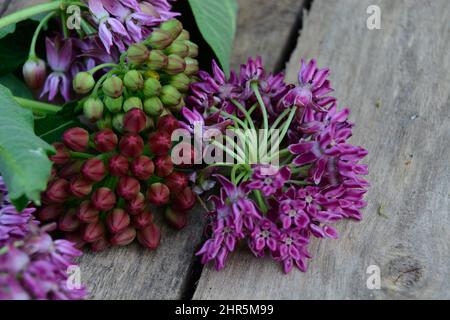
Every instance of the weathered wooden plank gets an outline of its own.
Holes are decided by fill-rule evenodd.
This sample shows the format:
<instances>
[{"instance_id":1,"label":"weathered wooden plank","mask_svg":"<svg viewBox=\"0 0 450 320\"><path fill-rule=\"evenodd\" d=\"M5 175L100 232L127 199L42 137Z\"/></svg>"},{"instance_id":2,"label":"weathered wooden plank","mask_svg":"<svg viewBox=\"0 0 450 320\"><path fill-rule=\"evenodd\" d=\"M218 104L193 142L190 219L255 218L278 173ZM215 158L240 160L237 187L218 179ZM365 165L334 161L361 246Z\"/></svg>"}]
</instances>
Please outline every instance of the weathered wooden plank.
<instances>
[{"instance_id":1,"label":"weathered wooden plank","mask_svg":"<svg viewBox=\"0 0 450 320\"><path fill-rule=\"evenodd\" d=\"M249 57L262 56L264 62L267 69L271 71L276 68L283 54L291 34L296 31L296 24L305 0L238 0L239 8L236 37L234 44L232 60L232 68L239 68L240 64L245 63Z\"/></svg>"},{"instance_id":2,"label":"weathered wooden plank","mask_svg":"<svg viewBox=\"0 0 450 320\"><path fill-rule=\"evenodd\" d=\"M342 106L351 106L353 113L351 117L356 123L353 142L365 146L369 151L370 180L372 184L367 199L369 203L361 223L345 222L338 225L341 240L335 241L316 241L311 248L314 258L307 273L293 272L285 277L280 268L270 260L261 261L253 257L246 251L235 254L222 272L215 272L211 266L204 268L194 299L236 299L247 298L276 299L336 299L433 298L450 299L450 172L450 118L449 114L450 96L450 30L448 23L450 16L450 2L443 0L428 1L410 0L391 1L387 0L315 0L305 21L299 44L288 65L288 80L295 82L299 59L317 57L320 65L331 67L333 84ZM382 30L368 30L366 26L366 10L369 5L378 5L382 12ZM369 290L366 285L367 277L366 271L369 265L378 265L381 270L381 290ZM384 203L386 218L378 213L379 205Z\"/></svg>"},{"instance_id":3,"label":"weathered wooden plank","mask_svg":"<svg viewBox=\"0 0 450 320\"><path fill-rule=\"evenodd\" d=\"M174 231L162 224L162 237L160 247L155 251L150 251L136 244L120 248L112 248L99 253L86 252L79 260L81 271L82 282L88 287L91 299L178 299L182 298L187 285L194 259L193 254L201 239L203 227L203 213L199 207L190 212L189 225L181 231Z\"/></svg>"}]
</instances>

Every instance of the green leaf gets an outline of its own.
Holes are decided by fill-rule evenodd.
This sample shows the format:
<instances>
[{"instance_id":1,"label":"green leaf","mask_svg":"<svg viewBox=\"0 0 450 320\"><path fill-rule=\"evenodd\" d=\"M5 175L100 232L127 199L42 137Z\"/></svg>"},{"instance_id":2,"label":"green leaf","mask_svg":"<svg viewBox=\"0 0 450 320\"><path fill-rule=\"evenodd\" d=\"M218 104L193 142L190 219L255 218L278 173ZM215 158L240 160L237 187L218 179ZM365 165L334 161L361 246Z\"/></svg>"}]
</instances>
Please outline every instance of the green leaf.
<instances>
[{"instance_id":1,"label":"green leaf","mask_svg":"<svg viewBox=\"0 0 450 320\"><path fill-rule=\"evenodd\" d=\"M16 29L16 24L11 24L13 25L9 25L1 29L0 30L0 40L9 34L14 33Z\"/></svg>"},{"instance_id":2,"label":"green leaf","mask_svg":"<svg viewBox=\"0 0 450 320\"><path fill-rule=\"evenodd\" d=\"M0 76L0 84L10 89L13 95L16 96L29 99L33 99L33 95L25 84L24 82L23 82L13 74L6 74L8 75Z\"/></svg>"},{"instance_id":3,"label":"green leaf","mask_svg":"<svg viewBox=\"0 0 450 320\"><path fill-rule=\"evenodd\" d=\"M40 193L46 189L48 179L50 175L52 163L47 156L48 153L53 153L54 149L47 143L36 136L33 131L33 115L31 111L21 108L15 101L10 91L5 87L0 84L0 171L8 188L9 195L11 200L18 210L22 211L30 200L40 205Z\"/></svg>"},{"instance_id":4,"label":"green leaf","mask_svg":"<svg viewBox=\"0 0 450 320\"><path fill-rule=\"evenodd\" d=\"M236 0L189 0L189 2L200 31L207 42L213 50L226 74L229 74L230 66L230 60L236 27L236 22L238 7Z\"/></svg>"},{"instance_id":5,"label":"green leaf","mask_svg":"<svg viewBox=\"0 0 450 320\"><path fill-rule=\"evenodd\" d=\"M78 102L70 102L65 105L57 114L53 115L47 115L46 117L35 120L35 134L40 138L48 143L53 143L59 141L61 141L62 135L67 129L75 127L85 127L79 120L74 110Z\"/></svg>"}]
</instances>

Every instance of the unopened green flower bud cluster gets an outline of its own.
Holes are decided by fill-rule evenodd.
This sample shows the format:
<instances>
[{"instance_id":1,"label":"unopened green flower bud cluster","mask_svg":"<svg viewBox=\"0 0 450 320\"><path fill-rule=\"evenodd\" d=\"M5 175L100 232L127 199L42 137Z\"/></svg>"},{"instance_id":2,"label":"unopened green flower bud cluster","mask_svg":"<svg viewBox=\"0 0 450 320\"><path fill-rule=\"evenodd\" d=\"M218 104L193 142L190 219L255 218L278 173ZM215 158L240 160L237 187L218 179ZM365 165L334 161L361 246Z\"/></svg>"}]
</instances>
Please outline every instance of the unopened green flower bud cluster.
<instances>
[{"instance_id":1,"label":"unopened green flower bud cluster","mask_svg":"<svg viewBox=\"0 0 450 320\"><path fill-rule=\"evenodd\" d=\"M197 58L198 52L198 46L190 40L189 32L183 29L181 21L174 19L161 24L159 28L154 30L148 38L142 42L131 45L121 58L121 63L101 77L98 81L94 80L93 74L99 68L86 72L81 72L75 76L73 85L76 92L84 95L91 94L80 101L80 105L86 118L96 123L100 129L108 127L112 127L121 132L125 113L134 108L138 108L144 111L148 118L148 127L152 126L157 117L164 114L179 112L184 105L184 98L199 69Z\"/></svg>"}]
</instances>

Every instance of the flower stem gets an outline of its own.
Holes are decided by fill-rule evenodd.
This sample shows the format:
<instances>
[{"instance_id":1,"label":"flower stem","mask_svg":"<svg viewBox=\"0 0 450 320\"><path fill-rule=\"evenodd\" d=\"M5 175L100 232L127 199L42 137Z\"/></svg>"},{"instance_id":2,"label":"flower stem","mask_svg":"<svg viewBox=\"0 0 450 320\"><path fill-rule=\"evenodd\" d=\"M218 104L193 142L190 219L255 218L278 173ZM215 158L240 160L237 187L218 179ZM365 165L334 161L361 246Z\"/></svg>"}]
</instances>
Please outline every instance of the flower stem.
<instances>
[{"instance_id":1,"label":"flower stem","mask_svg":"<svg viewBox=\"0 0 450 320\"><path fill-rule=\"evenodd\" d=\"M223 145L216 141L213 141L212 144L216 146L233 158L233 159L239 161L237 162L242 164L245 163L244 159L243 159L233 151L231 150L230 150Z\"/></svg>"},{"instance_id":2,"label":"flower stem","mask_svg":"<svg viewBox=\"0 0 450 320\"><path fill-rule=\"evenodd\" d=\"M27 19L36 15L43 13L57 10L63 8L63 1L55 1L34 6L18 11L1 19L0 20L0 29L1 29L9 25L14 24Z\"/></svg>"},{"instance_id":3,"label":"flower stem","mask_svg":"<svg viewBox=\"0 0 450 320\"><path fill-rule=\"evenodd\" d=\"M264 214L267 213L268 209L265 203L261 193L260 190L254 190L253 192L254 194L259 207Z\"/></svg>"},{"instance_id":4,"label":"flower stem","mask_svg":"<svg viewBox=\"0 0 450 320\"><path fill-rule=\"evenodd\" d=\"M93 75L96 72L102 69L107 68L114 68L118 67L118 65L113 63L106 63L99 65L89 70L88 72Z\"/></svg>"},{"instance_id":5,"label":"flower stem","mask_svg":"<svg viewBox=\"0 0 450 320\"><path fill-rule=\"evenodd\" d=\"M29 56L29 58L36 58L36 56L35 49L37 40L42 29L55 14L55 12L51 12L43 18L40 22L34 33L30 47Z\"/></svg>"},{"instance_id":6,"label":"flower stem","mask_svg":"<svg viewBox=\"0 0 450 320\"><path fill-rule=\"evenodd\" d=\"M279 117L278 115L278 117L274 122L271 127L271 131L277 128L280 123L286 116L290 111L287 107Z\"/></svg>"},{"instance_id":7,"label":"flower stem","mask_svg":"<svg viewBox=\"0 0 450 320\"><path fill-rule=\"evenodd\" d=\"M305 186L311 184L305 181L300 181L290 180L285 182L287 183L285 184L294 184L300 186Z\"/></svg>"},{"instance_id":8,"label":"flower stem","mask_svg":"<svg viewBox=\"0 0 450 320\"><path fill-rule=\"evenodd\" d=\"M236 179L236 175L237 171L240 167L240 165L238 164L236 165L234 165L231 171L231 179L233 184L237 185Z\"/></svg>"},{"instance_id":9,"label":"flower stem","mask_svg":"<svg viewBox=\"0 0 450 320\"><path fill-rule=\"evenodd\" d=\"M100 88L100 87L107 78L113 74L114 73L110 71L102 76L96 83L94 88L92 92L92 96L97 96L97 93ZM92 69L91 70L98 68L96 67Z\"/></svg>"},{"instance_id":10,"label":"flower stem","mask_svg":"<svg viewBox=\"0 0 450 320\"><path fill-rule=\"evenodd\" d=\"M75 158L88 159L90 159L94 157L93 155L85 153L77 152L70 152L70 155Z\"/></svg>"},{"instance_id":11,"label":"flower stem","mask_svg":"<svg viewBox=\"0 0 450 320\"><path fill-rule=\"evenodd\" d=\"M88 22L83 18L81 18L81 27L82 29L88 36L96 33L97 32L95 28Z\"/></svg>"},{"instance_id":12,"label":"flower stem","mask_svg":"<svg viewBox=\"0 0 450 320\"><path fill-rule=\"evenodd\" d=\"M269 127L268 122L268 116L266 108L263 100L259 90L258 83L254 81L251 85L251 86L255 94L260 107L263 118L263 130L264 128L263 135L263 140L260 146L260 151L259 153L265 152L267 150L268 136Z\"/></svg>"},{"instance_id":13,"label":"flower stem","mask_svg":"<svg viewBox=\"0 0 450 320\"><path fill-rule=\"evenodd\" d=\"M281 158L287 156L291 154L287 148L279 151L275 154L274 154L269 158L269 162L273 160L276 157Z\"/></svg>"},{"instance_id":14,"label":"flower stem","mask_svg":"<svg viewBox=\"0 0 450 320\"><path fill-rule=\"evenodd\" d=\"M61 107L54 105L37 101L32 100L19 97L14 97L15 101L21 106L24 108L32 110L34 112L48 114L55 114L62 109L61 108Z\"/></svg>"},{"instance_id":15,"label":"flower stem","mask_svg":"<svg viewBox=\"0 0 450 320\"><path fill-rule=\"evenodd\" d=\"M67 39L69 36L69 32L68 28L66 24L67 19L66 12L62 10L61 11L61 19L62 29L63 31L64 39Z\"/></svg>"},{"instance_id":16,"label":"flower stem","mask_svg":"<svg viewBox=\"0 0 450 320\"><path fill-rule=\"evenodd\" d=\"M272 148L274 150L278 149L280 145L288 131L291 123L294 117L296 112L296 108L292 108L291 110L288 118L284 123L281 128L281 133L278 137L277 142ZM269 159L272 159L278 154L276 154Z\"/></svg>"}]
</instances>

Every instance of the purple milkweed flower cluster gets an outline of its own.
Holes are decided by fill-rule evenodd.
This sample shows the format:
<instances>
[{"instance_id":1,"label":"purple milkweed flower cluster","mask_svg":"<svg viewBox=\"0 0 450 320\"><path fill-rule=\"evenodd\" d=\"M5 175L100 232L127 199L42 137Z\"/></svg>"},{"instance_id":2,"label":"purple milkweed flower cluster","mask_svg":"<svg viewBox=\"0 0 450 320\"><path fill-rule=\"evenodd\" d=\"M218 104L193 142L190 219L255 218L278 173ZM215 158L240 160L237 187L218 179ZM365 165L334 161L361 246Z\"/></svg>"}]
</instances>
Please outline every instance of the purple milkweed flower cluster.
<instances>
[{"instance_id":1,"label":"purple milkweed flower cluster","mask_svg":"<svg viewBox=\"0 0 450 320\"><path fill-rule=\"evenodd\" d=\"M203 115L207 123L223 121L219 111L224 111L231 114L237 110L233 100L242 104L248 109L256 103L256 97L251 87L252 82L257 82L263 99L268 112L270 116L275 117L279 112L278 107L278 103L282 97L284 97L291 87L284 83L284 73L272 74L267 74L264 69L261 57L254 59L249 59L248 63L241 66L239 76L235 71L231 71L231 75L227 78L215 61L212 62L212 75L202 70L198 74L200 81L191 85L191 92L187 99L187 104L195 109Z\"/></svg>"},{"instance_id":2,"label":"purple milkweed flower cluster","mask_svg":"<svg viewBox=\"0 0 450 320\"><path fill-rule=\"evenodd\" d=\"M50 72L41 91L40 97L53 101L59 97L67 102L74 98L71 94L71 85L73 77L79 72L88 70L100 64L118 62L121 53L125 51L131 44L140 42L147 38L156 26L179 15L180 14L172 11L171 0L86 0L90 12L82 12L82 20L98 33L87 35L81 39L75 31L70 32L67 38L59 34L52 38L46 38L46 48L47 60Z\"/></svg>"},{"instance_id":3,"label":"purple milkweed flower cluster","mask_svg":"<svg viewBox=\"0 0 450 320\"><path fill-rule=\"evenodd\" d=\"M67 268L74 265L74 259L82 253L74 247L73 243L65 240L58 240L54 241L48 233L52 226L39 227L33 215L34 209L29 207L19 214L9 200L6 188L0 176L0 296L0 300L20 300L39 299L72 300L85 298L87 291L83 288L71 288L68 284Z\"/></svg>"},{"instance_id":4,"label":"purple milkweed flower cluster","mask_svg":"<svg viewBox=\"0 0 450 320\"><path fill-rule=\"evenodd\" d=\"M315 60L306 63L302 60L297 85L285 84L283 74L266 74L259 58L242 66L239 76L233 71L228 79L214 62L211 74L200 72L200 82L191 85L191 95L188 99L188 105L201 114L208 125L222 123L229 113L244 120L243 108L236 108L238 104L248 110L258 102L258 93L263 102L271 125L289 109L293 114L292 122L288 123L288 130L280 145L284 152L277 167L267 164L254 164L244 179L236 179L234 184L222 175L213 175L220 184L221 197L211 197L214 209L209 214L208 233L210 237L197 254L203 263L214 261L217 270L223 269L227 258L239 241L246 241L251 251L258 257L269 254L273 259L281 263L285 272L290 272L294 266L305 273L307 269L307 262L312 256L307 247L313 238L325 238L338 239L338 233L332 223L345 219L362 220L361 209L367 205L364 199L369 183L361 177L368 174L368 167L360 162L367 154L366 150L349 142L354 124L348 120L349 109L337 110L337 100L329 95L333 90L328 79L330 73L329 69L319 69ZM262 112L250 115L255 125L260 127L262 120ZM221 174L227 175L226 169Z\"/></svg>"}]
</instances>

